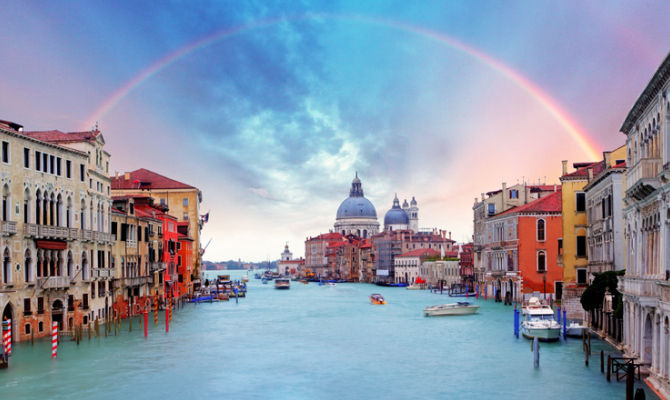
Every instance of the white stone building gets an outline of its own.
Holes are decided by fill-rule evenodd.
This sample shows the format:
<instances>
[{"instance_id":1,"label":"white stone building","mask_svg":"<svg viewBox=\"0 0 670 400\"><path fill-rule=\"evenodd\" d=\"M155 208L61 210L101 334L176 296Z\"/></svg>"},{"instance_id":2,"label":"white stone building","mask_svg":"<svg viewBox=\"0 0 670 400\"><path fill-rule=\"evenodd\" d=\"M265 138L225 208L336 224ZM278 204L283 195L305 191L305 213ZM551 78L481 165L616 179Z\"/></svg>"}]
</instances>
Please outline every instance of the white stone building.
<instances>
[{"instance_id":1,"label":"white stone building","mask_svg":"<svg viewBox=\"0 0 670 400\"><path fill-rule=\"evenodd\" d=\"M638 357L641 362L651 364L649 382L666 397L670 397L670 283L668 279L670 268L670 60L669 53L629 112L620 130L626 135L627 157L628 170L626 174L624 216L626 276L618 283L624 298L624 346L627 354Z\"/></svg>"},{"instance_id":2,"label":"white stone building","mask_svg":"<svg viewBox=\"0 0 670 400\"><path fill-rule=\"evenodd\" d=\"M334 231L344 235L352 234L364 238L369 238L379 232L379 225L375 208L369 200L365 198L361 182L356 173L356 175L352 183L349 197L344 200L340 205L337 211L334 227Z\"/></svg>"}]
</instances>

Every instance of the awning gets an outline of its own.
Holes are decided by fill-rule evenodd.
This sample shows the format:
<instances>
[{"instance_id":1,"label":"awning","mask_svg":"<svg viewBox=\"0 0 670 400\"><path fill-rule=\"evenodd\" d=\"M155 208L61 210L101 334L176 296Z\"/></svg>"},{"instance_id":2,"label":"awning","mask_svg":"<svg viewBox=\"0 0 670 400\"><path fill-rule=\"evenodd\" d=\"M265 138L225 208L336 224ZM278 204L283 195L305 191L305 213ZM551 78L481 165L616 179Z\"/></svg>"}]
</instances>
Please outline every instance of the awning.
<instances>
[{"instance_id":1,"label":"awning","mask_svg":"<svg viewBox=\"0 0 670 400\"><path fill-rule=\"evenodd\" d=\"M36 240L36 244L37 248L53 250L63 250L67 249L67 244L65 241L47 240Z\"/></svg>"}]
</instances>

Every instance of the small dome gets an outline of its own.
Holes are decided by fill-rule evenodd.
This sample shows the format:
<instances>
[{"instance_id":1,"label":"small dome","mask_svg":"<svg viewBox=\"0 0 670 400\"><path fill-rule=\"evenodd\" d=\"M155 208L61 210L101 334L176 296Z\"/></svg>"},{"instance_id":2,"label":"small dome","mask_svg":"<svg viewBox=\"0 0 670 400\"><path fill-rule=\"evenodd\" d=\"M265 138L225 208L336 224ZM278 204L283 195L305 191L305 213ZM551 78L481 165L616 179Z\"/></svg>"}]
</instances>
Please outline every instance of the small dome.
<instances>
[{"instance_id":1,"label":"small dome","mask_svg":"<svg viewBox=\"0 0 670 400\"><path fill-rule=\"evenodd\" d=\"M386 213L384 220L384 226L395 225L409 225L409 218L407 214L400 206L397 196L394 199L392 208Z\"/></svg>"},{"instance_id":2,"label":"small dome","mask_svg":"<svg viewBox=\"0 0 670 400\"><path fill-rule=\"evenodd\" d=\"M402 208L404 209L409 207L409 205L406 199L403 201Z\"/></svg>"},{"instance_id":3,"label":"small dome","mask_svg":"<svg viewBox=\"0 0 670 400\"><path fill-rule=\"evenodd\" d=\"M413 196L410 204L412 205L410 206L415 206L417 205L417 201L416 201L414 196Z\"/></svg>"}]
</instances>

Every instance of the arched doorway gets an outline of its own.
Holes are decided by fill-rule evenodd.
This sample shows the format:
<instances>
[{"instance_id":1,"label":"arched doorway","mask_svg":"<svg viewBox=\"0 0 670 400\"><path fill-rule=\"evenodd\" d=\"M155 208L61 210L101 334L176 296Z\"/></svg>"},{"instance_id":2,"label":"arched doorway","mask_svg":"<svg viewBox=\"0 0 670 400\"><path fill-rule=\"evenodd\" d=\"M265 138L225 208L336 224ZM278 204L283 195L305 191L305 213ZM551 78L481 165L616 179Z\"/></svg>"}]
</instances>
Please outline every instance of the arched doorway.
<instances>
[{"instance_id":1,"label":"arched doorway","mask_svg":"<svg viewBox=\"0 0 670 400\"><path fill-rule=\"evenodd\" d=\"M61 331L63 330L63 314L64 310L63 303L61 300L55 300L52 304L51 311L52 315L51 316L52 322L57 322L58 324L58 330Z\"/></svg>"},{"instance_id":2,"label":"arched doorway","mask_svg":"<svg viewBox=\"0 0 670 400\"><path fill-rule=\"evenodd\" d=\"M652 327L651 314L647 314L645 321L644 335L643 344L643 362L648 363L652 362Z\"/></svg>"},{"instance_id":3,"label":"arched doorway","mask_svg":"<svg viewBox=\"0 0 670 400\"><path fill-rule=\"evenodd\" d=\"M13 343L15 340L13 327L16 326L16 321L14 321L13 314L13 308L10 302L5 307L2 314L2 321L9 320L11 320L11 324L10 328L12 340Z\"/></svg>"}]
</instances>

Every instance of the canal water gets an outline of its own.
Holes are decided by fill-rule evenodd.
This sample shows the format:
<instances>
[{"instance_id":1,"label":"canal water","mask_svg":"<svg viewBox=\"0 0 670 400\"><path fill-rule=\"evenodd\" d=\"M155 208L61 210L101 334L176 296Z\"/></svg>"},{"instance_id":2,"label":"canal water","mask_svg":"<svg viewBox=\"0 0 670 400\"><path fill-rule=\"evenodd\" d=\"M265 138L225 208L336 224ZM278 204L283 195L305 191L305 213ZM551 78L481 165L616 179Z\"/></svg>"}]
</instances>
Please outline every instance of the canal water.
<instances>
[{"instance_id":1,"label":"canal water","mask_svg":"<svg viewBox=\"0 0 670 400\"><path fill-rule=\"evenodd\" d=\"M291 282L291 290L280 291L251 278L247 298L225 302L188 305L174 313L169 333L165 333L163 314L157 327L150 318L149 336L146 340L136 318L131 333L126 321L118 336L87 340L78 346L66 340L60 344L57 360L50 360L50 342L15 344L9 370L0 371L0 399L153 399L157 398L310 399L527 399L625 399L625 385L615 381L608 383L600 372L599 349L612 350L597 340L592 341L594 356L586 368L580 339L541 345L540 369L534 368L528 340L513 337L513 309L491 301L475 301L482 306L477 315L457 317L425 318L421 312L426 306L454 301L450 297L399 288L383 288L366 284L339 284L333 287ZM371 305L367 297L374 292L382 293L389 303L384 306ZM647 399L656 398L646 386Z\"/></svg>"}]
</instances>

